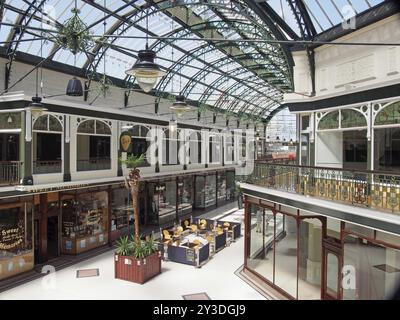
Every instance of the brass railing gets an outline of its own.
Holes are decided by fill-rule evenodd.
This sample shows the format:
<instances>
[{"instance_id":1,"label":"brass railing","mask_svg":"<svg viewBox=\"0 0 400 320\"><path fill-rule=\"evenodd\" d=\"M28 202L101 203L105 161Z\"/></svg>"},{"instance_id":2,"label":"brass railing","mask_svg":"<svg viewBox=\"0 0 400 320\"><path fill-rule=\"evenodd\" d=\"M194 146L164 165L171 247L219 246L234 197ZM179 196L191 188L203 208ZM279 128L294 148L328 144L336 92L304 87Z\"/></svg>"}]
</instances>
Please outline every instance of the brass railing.
<instances>
[{"instance_id":1,"label":"brass railing","mask_svg":"<svg viewBox=\"0 0 400 320\"><path fill-rule=\"evenodd\" d=\"M11 185L18 184L21 178L21 172L22 164L24 163L17 161L0 161L0 185Z\"/></svg>"},{"instance_id":2,"label":"brass railing","mask_svg":"<svg viewBox=\"0 0 400 320\"><path fill-rule=\"evenodd\" d=\"M244 179L245 182L273 189L340 202L348 204L376 209L382 211L390 211L393 213L400 213L400 176L392 172L348 170L335 168L303 166L283 164L270 163L263 161L256 161L253 174Z\"/></svg>"}]
</instances>

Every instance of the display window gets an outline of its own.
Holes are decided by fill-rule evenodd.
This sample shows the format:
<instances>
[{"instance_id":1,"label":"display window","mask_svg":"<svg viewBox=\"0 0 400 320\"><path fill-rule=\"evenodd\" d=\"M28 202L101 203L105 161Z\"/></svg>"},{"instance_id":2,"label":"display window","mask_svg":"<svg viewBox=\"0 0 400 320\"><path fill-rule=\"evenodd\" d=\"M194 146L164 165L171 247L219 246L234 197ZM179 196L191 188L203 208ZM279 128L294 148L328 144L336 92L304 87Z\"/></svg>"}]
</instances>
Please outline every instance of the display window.
<instances>
[{"instance_id":1,"label":"display window","mask_svg":"<svg viewBox=\"0 0 400 320\"><path fill-rule=\"evenodd\" d=\"M134 214L132 205L131 196L129 190L125 188L118 188L111 191L111 219L110 223L111 233L111 240L113 241L124 235L132 234L134 221Z\"/></svg>"},{"instance_id":2,"label":"display window","mask_svg":"<svg viewBox=\"0 0 400 320\"><path fill-rule=\"evenodd\" d=\"M176 219L177 203L177 189L176 180L171 181L157 182L152 182L148 183L148 203L149 211L148 220L147 220L149 224L162 225L173 223Z\"/></svg>"},{"instance_id":3,"label":"display window","mask_svg":"<svg viewBox=\"0 0 400 320\"><path fill-rule=\"evenodd\" d=\"M0 205L0 280L28 271L33 269L34 261L33 245L32 222L32 205L29 203L18 203L14 204Z\"/></svg>"},{"instance_id":4,"label":"display window","mask_svg":"<svg viewBox=\"0 0 400 320\"><path fill-rule=\"evenodd\" d=\"M63 195L62 200L62 243L61 252L65 254L78 254L100 246L105 245L108 241L108 194L105 190L100 192L92 192L75 195Z\"/></svg>"},{"instance_id":5,"label":"display window","mask_svg":"<svg viewBox=\"0 0 400 320\"><path fill-rule=\"evenodd\" d=\"M217 198L218 204L224 203L227 199L227 191L226 176L226 172L219 172L217 175Z\"/></svg>"},{"instance_id":6,"label":"display window","mask_svg":"<svg viewBox=\"0 0 400 320\"><path fill-rule=\"evenodd\" d=\"M235 191L236 187L235 182L235 172L233 171L227 171L226 174L226 200L229 201L234 200L235 198Z\"/></svg>"},{"instance_id":7,"label":"display window","mask_svg":"<svg viewBox=\"0 0 400 320\"><path fill-rule=\"evenodd\" d=\"M216 205L216 174L201 176L195 176L195 189L196 187L195 200L196 208L204 209L214 205Z\"/></svg>"},{"instance_id":8,"label":"display window","mask_svg":"<svg viewBox=\"0 0 400 320\"><path fill-rule=\"evenodd\" d=\"M178 215L180 219L192 213L193 193L193 178L191 177L184 177L178 179L178 186L177 184L178 190Z\"/></svg>"}]
</instances>

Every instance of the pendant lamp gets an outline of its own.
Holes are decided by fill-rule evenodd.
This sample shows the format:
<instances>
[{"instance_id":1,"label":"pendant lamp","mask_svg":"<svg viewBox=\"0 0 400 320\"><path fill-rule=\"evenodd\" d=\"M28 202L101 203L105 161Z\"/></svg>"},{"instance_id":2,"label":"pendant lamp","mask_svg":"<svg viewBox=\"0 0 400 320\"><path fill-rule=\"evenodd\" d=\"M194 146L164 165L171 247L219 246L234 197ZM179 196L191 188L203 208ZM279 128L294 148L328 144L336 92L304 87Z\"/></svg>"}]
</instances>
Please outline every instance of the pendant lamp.
<instances>
[{"instance_id":1,"label":"pendant lamp","mask_svg":"<svg viewBox=\"0 0 400 320\"><path fill-rule=\"evenodd\" d=\"M144 50L140 50L138 54L138 59L132 68L125 71L126 74L129 75L134 76L137 80L140 87L144 92L149 92L157 85L158 79L166 75L166 72L162 71L159 65L153 62L156 56L154 51L148 49Z\"/></svg>"},{"instance_id":2,"label":"pendant lamp","mask_svg":"<svg viewBox=\"0 0 400 320\"><path fill-rule=\"evenodd\" d=\"M83 96L83 87L81 81L75 77L73 77L73 78L69 80L66 91L66 95L76 97Z\"/></svg>"},{"instance_id":3,"label":"pendant lamp","mask_svg":"<svg viewBox=\"0 0 400 320\"><path fill-rule=\"evenodd\" d=\"M189 107L185 101L185 100L184 96L180 95L179 94L176 98L176 100L170 108L172 110L176 113L179 118L181 118L185 112L189 111L191 110L190 105Z\"/></svg>"}]
</instances>

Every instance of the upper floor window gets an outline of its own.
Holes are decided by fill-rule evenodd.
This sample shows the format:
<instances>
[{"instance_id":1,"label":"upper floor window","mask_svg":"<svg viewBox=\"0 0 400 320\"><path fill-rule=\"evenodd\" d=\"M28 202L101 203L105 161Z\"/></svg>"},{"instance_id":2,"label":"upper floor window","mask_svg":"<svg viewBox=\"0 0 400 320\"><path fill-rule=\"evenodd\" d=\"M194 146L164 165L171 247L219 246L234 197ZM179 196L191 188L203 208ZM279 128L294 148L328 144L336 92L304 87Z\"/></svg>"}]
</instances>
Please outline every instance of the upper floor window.
<instances>
[{"instance_id":1,"label":"upper floor window","mask_svg":"<svg viewBox=\"0 0 400 320\"><path fill-rule=\"evenodd\" d=\"M202 157L201 148L202 140L201 133L199 132L194 131L190 133L189 138L189 163L192 164L199 164L202 162L201 155Z\"/></svg>"},{"instance_id":2,"label":"upper floor window","mask_svg":"<svg viewBox=\"0 0 400 320\"><path fill-rule=\"evenodd\" d=\"M131 129L129 131L131 135L132 141L130 150L128 152L129 155L139 156L143 154L146 156L147 155L147 151L150 146L151 140L150 142L149 132L149 128L145 126L137 125L136 125ZM146 158L144 162L144 163L141 164L141 167L150 165Z\"/></svg>"},{"instance_id":3,"label":"upper floor window","mask_svg":"<svg viewBox=\"0 0 400 320\"><path fill-rule=\"evenodd\" d=\"M57 116L49 114L45 114L35 120L33 126L33 173L37 174L56 173L62 173L62 139L63 125L62 127L63 116Z\"/></svg>"},{"instance_id":4,"label":"upper floor window","mask_svg":"<svg viewBox=\"0 0 400 320\"><path fill-rule=\"evenodd\" d=\"M171 131L167 129L165 130L164 131L164 135L162 144L162 161L163 165L175 165L180 163L179 160L179 151L180 143L179 139L180 131L179 129L175 131L171 132Z\"/></svg>"},{"instance_id":5,"label":"upper floor window","mask_svg":"<svg viewBox=\"0 0 400 320\"><path fill-rule=\"evenodd\" d=\"M8 130L17 129L21 129L21 113L13 112L9 112L11 113L0 113L0 130L4 130L4 131Z\"/></svg>"},{"instance_id":6,"label":"upper floor window","mask_svg":"<svg viewBox=\"0 0 400 320\"><path fill-rule=\"evenodd\" d=\"M111 169L111 123L98 120L85 120L81 121L78 118L77 139L77 171L103 170L107 170Z\"/></svg>"}]
</instances>

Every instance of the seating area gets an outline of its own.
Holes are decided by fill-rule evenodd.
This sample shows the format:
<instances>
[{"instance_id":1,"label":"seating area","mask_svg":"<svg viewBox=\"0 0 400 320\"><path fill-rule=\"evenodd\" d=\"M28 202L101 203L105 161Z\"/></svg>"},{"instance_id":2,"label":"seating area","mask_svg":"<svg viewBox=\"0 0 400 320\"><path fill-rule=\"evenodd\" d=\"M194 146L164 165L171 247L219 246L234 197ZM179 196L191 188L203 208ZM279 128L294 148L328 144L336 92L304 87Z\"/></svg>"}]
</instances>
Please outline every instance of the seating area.
<instances>
[{"instance_id":1,"label":"seating area","mask_svg":"<svg viewBox=\"0 0 400 320\"><path fill-rule=\"evenodd\" d=\"M241 228L241 224L232 222L217 220L199 218L195 219L190 218L185 220L171 228L161 230L162 238L160 242L163 248L164 259L167 260L200 267L206 263L216 253L232 243L240 236Z\"/></svg>"}]
</instances>

